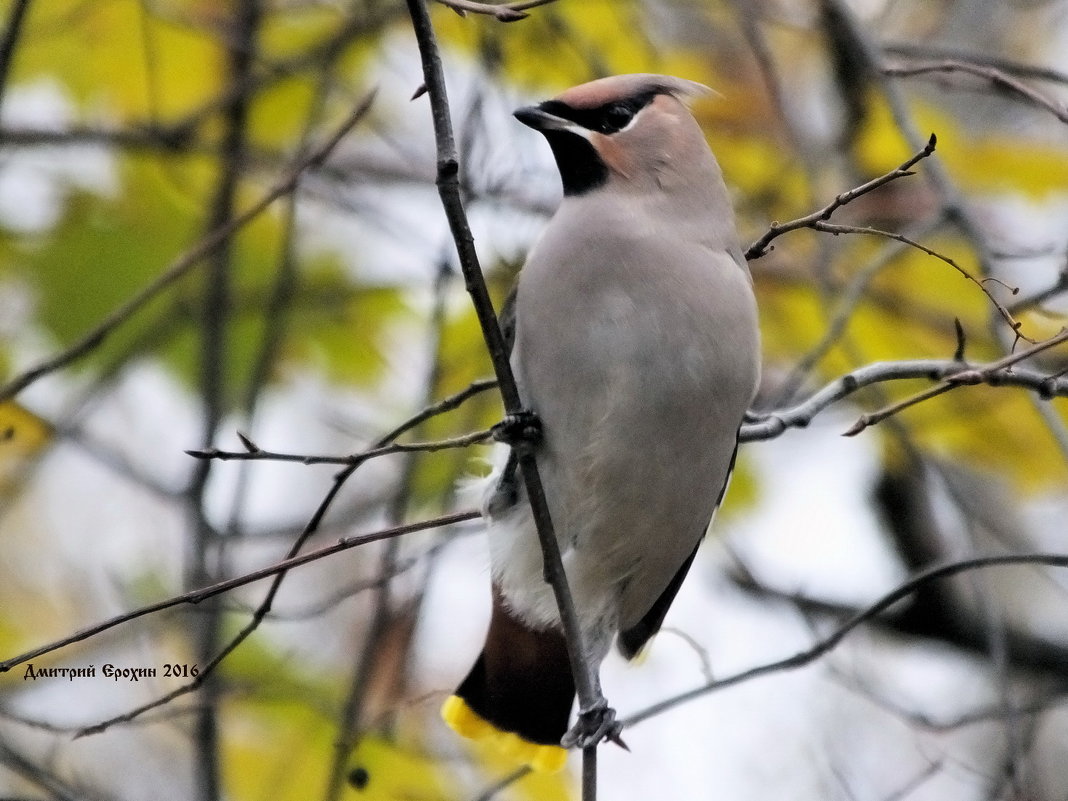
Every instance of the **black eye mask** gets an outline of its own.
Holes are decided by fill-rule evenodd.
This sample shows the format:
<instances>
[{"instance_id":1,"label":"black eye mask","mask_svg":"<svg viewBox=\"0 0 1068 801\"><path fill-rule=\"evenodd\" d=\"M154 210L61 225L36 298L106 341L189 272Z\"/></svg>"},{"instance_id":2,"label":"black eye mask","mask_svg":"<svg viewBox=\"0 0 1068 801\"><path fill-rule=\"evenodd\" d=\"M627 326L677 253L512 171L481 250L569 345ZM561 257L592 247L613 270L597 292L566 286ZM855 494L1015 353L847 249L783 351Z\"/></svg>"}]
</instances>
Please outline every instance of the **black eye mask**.
<instances>
[{"instance_id":1,"label":"black eye mask","mask_svg":"<svg viewBox=\"0 0 1068 801\"><path fill-rule=\"evenodd\" d=\"M558 117L569 120L588 130L607 135L615 133L627 126L638 112L652 101L659 92L647 92L637 96L605 104L594 108L584 109L576 109L560 101L550 100L540 104L539 109Z\"/></svg>"}]
</instances>

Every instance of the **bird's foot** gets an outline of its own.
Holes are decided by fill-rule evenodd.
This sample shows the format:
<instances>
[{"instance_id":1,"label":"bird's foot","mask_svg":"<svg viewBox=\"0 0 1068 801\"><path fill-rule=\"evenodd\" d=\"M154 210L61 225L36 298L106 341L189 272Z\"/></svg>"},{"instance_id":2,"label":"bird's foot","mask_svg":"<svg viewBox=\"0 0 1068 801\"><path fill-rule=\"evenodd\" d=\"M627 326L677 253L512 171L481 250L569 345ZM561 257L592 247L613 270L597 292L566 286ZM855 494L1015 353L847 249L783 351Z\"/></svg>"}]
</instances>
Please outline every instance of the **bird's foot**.
<instances>
[{"instance_id":1,"label":"bird's foot","mask_svg":"<svg viewBox=\"0 0 1068 801\"><path fill-rule=\"evenodd\" d=\"M507 414L502 421L491 428L492 435L495 440L514 447L521 444L534 445L538 444L542 438L542 423L540 418L535 412L526 409L513 413Z\"/></svg>"},{"instance_id":2,"label":"bird's foot","mask_svg":"<svg viewBox=\"0 0 1068 801\"><path fill-rule=\"evenodd\" d=\"M620 736L623 726L616 718L615 710L608 706L606 700L602 699L594 707L580 712L576 723L563 737L561 743L565 748L576 747L582 749L595 746L606 739L628 751L629 748Z\"/></svg>"}]
</instances>

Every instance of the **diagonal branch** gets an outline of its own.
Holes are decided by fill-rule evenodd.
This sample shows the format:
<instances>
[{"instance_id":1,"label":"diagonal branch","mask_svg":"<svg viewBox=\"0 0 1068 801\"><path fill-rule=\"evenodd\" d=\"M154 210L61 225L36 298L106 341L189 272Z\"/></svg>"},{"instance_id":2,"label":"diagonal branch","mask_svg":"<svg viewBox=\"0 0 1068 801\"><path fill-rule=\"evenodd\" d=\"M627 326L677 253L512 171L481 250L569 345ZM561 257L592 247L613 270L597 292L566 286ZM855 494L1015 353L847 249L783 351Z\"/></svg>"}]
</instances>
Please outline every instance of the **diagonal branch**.
<instances>
[{"instance_id":1,"label":"diagonal branch","mask_svg":"<svg viewBox=\"0 0 1068 801\"><path fill-rule=\"evenodd\" d=\"M357 465L376 457L399 453L435 452L442 450L468 447L489 440L493 433L491 428L441 440L404 443L392 443L367 449L358 453L345 456L322 455L276 452L261 449L246 437L241 437L248 450L242 451L228 451L215 448L185 451L192 457L204 460L237 461L272 461L298 463L306 465L321 464L346 465Z\"/></svg>"},{"instance_id":2,"label":"diagonal branch","mask_svg":"<svg viewBox=\"0 0 1068 801\"><path fill-rule=\"evenodd\" d=\"M810 648L785 658L747 669L721 679L711 681L691 690L663 700L635 713L624 720L625 725L634 725L701 696L770 674L796 669L812 663L836 648L850 633L929 583L967 572L1014 565L1043 565L1068 569L1068 554L1043 554L1018 554L981 557L935 566L922 571L852 617Z\"/></svg>"},{"instance_id":3,"label":"diagonal branch","mask_svg":"<svg viewBox=\"0 0 1068 801\"><path fill-rule=\"evenodd\" d=\"M854 436L869 426L879 423L905 409L960 386L988 383L996 376L1012 376L1008 370L1011 366L1068 340L1068 329L1064 329L1057 335L1028 348L1009 355L982 367L960 369L942 378L942 383L900 401L889 405L873 413L864 415L843 435ZM1043 381L1040 391L1048 391L1052 376Z\"/></svg>"},{"instance_id":4,"label":"diagonal branch","mask_svg":"<svg viewBox=\"0 0 1068 801\"><path fill-rule=\"evenodd\" d=\"M810 214L786 223L773 222L766 233L748 247L744 254L746 259L751 261L768 254L771 241L785 233L804 228L815 228L817 223L826 222L835 211L859 197L869 193L895 180L915 174L911 169L915 164L934 153L938 138L932 133L926 145L909 159L894 169L872 180L838 195L826 206Z\"/></svg>"},{"instance_id":5,"label":"diagonal branch","mask_svg":"<svg viewBox=\"0 0 1068 801\"><path fill-rule=\"evenodd\" d=\"M925 42L890 41L882 45L882 50L887 53L912 59L944 59L967 62L972 64L991 67L1009 75L1034 80L1058 83L1068 85L1068 73L1057 70L1009 59L990 52L982 52L969 48L961 48Z\"/></svg>"},{"instance_id":6,"label":"diagonal branch","mask_svg":"<svg viewBox=\"0 0 1068 801\"><path fill-rule=\"evenodd\" d=\"M141 617L171 608L188 604L196 605L205 600L257 581L284 573L290 570L346 550L373 542L419 531L447 526L479 518L482 514L476 510L468 510L365 534L340 539L334 544L282 560L272 565L202 588L194 590L144 606L82 629L68 636L10 658L0 661L0 675L17 666Z\"/></svg>"},{"instance_id":7,"label":"diagonal branch","mask_svg":"<svg viewBox=\"0 0 1068 801\"><path fill-rule=\"evenodd\" d=\"M830 382L800 403L788 408L757 414L756 421L744 424L739 434L739 442L773 439L789 428L805 428L824 409L865 387L884 382L902 380L925 380L947 382L947 389L966 384L983 383L992 386L1015 386L1032 390L1041 398L1068 397L1068 376L1050 375L1028 368L1009 369L1005 359L983 365L969 366L953 359L939 360L922 359L893 362L877 362L857 369ZM1068 336L1066 332L1040 344L1042 350L1060 344ZM1025 359L1039 352L1032 348L1007 358Z\"/></svg>"},{"instance_id":8,"label":"diagonal branch","mask_svg":"<svg viewBox=\"0 0 1068 801\"><path fill-rule=\"evenodd\" d=\"M843 0L823 0L827 5L832 7L858 45L858 55L887 102L894 123L905 140L913 147L918 147L922 137L908 102L892 78L882 73L882 55L857 17ZM944 165L934 159L929 165L926 176L932 188L940 198L944 214L973 245L981 277L994 276L996 254L991 245L987 228L949 175ZM1060 418L1048 413L1048 409L1034 401L1038 413L1056 441L1064 458L1068 461L1068 429ZM997 318L991 314L990 326L993 337L1008 352L1017 344L1018 339L1015 335L1011 338L996 324Z\"/></svg>"},{"instance_id":9,"label":"diagonal branch","mask_svg":"<svg viewBox=\"0 0 1068 801\"><path fill-rule=\"evenodd\" d=\"M984 79L997 88L1006 90L1049 112L1062 122L1068 123L1068 108L1034 89L1016 78L993 66L989 66L953 59L898 65L889 65L882 68L884 74L891 77L906 77L936 74L963 73Z\"/></svg>"},{"instance_id":10,"label":"diagonal branch","mask_svg":"<svg viewBox=\"0 0 1068 801\"><path fill-rule=\"evenodd\" d=\"M276 572L264 597L244 627L203 666L195 679L152 701L83 730L82 734L96 733L118 723L126 723L183 695L198 689L224 660L252 635L273 608L273 603L287 572L283 569ZM354 473L370 456L358 456L334 477L333 484L304 528L287 552L285 561L295 559L313 533L319 530L322 521L343 486ZM474 383L460 392L426 408L378 439L370 450L381 449L402 433L417 425L435 414L454 408L466 399L492 384L484 381ZM251 442L241 436L247 447L256 448Z\"/></svg>"}]
</instances>

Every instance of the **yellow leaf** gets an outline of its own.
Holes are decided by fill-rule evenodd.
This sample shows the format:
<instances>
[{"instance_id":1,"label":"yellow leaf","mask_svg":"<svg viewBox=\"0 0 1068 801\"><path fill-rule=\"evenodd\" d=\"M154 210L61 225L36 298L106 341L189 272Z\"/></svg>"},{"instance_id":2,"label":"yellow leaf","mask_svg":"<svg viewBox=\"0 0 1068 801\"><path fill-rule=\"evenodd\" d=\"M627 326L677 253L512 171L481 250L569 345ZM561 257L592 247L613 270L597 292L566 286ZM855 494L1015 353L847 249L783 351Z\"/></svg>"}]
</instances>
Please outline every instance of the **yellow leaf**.
<instances>
[{"instance_id":1,"label":"yellow leaf","mask_svg":"<svg viewBox=\"0 0 1068 801\"><path fill-rule=\"evenodd\" d=\"M22 473L27 461L32 458L51 442L54 432L52 427L48 422L36 415L14 400L0 402L0 491L7 491Z\"/></svg>"}]
</instances>

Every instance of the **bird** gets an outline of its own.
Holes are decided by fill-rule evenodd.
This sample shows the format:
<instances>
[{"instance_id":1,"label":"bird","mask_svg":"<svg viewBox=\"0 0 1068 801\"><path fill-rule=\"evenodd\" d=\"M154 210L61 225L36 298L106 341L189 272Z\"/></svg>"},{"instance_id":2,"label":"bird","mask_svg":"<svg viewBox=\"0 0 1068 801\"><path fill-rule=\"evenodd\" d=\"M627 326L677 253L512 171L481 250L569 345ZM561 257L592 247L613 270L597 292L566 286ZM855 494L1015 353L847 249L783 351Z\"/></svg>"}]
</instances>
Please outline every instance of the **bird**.
<instances>
[{"instance_id":1,"label":"bird","mask_svg":"<svg viewBox=\"0 0 1068 801\"><path fill-rule=\"evenodd\" d=\"M515 119L543 135L555 158L564 191L559 206L530 251L500 318L520 396L541 429L534 451L582 633L585 661L598 668L614 642L625 659L634 659L661 626L725 492L734 467L740 427L756 392L760 373L760 335L752 280L737 236L732 205L719 165L687 103L712 91L697 82L667 75L628 74L596 79L514 113ZM559 772L567 761L561 741L567 731L576 689L555 598L544 578L539 542L514 451L487 479L483 499L490 550L492 613L484 646L470 672L441 708L444 721L462 736L490 741L536 771Z\"/></svg>"}]
</instances>

